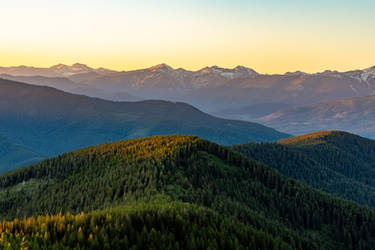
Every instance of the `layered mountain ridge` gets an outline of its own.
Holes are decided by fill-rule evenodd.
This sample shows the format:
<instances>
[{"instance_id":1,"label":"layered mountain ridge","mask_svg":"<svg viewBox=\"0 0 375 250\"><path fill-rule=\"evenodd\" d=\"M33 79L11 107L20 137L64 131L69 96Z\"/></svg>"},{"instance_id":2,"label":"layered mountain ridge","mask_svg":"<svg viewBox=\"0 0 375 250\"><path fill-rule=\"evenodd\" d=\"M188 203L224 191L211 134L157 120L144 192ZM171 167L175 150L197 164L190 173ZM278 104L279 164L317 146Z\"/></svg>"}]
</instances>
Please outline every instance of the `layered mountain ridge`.
<instances>
[{"instance_id":1,"label":"layered mountain ridge","mask_svg":"<svg viewBox=\"0 0 375 250\"><path fill-rule=\"evenodd\" d=\"M187 102L207 111L231 118L238 118L249 120L266 115L270 112L278 110L284 106L300 106L342 98L355 97L366 95L371 95L375 93L375 67L345 72L328 71L312 74L297 71L293 73L279 74L260 74L250 68L239 66L232 69L223 68L216 66L206 67L196 71L191 71L180 68L175 69L166 64L160 64L149 68L129 71L114 71L103 69L94 69L82 64L75 64L71 66L63 65L57 65L50 68L16 67L0 67L0 74L6 74L14 76L27 76L62 77L79 84L109 93L100 97L108 99L128 101L129 95L142 99L162 99ZM271 107L254 116L251 106L264 103ZM239 110L240 114L236 114L235 110ZM51 85L55 79L50 79ZM27 79L18 79L24 80L28 83ZM57 83L52 86L57 87Z\"/></svg>"},{"instance_id":2,"label":"layered mountain ridge","mask_svg":"<svg viewBox=\"0 0 375 250\"><path fill-rule=\"evenodd\" d=\"M67 93L56 89L44 86L37 86L0 79L0 132L16 143L23 145L47 156L51 156L83 147L123 139L154 135L177 134L197 135L226 145L248 141L272 141L284 138L288 135L256 123L223 119L212 116L186 103L154 100L135 102L116 102ZM14 167L13 162L9 161L8 169Z\"/></svg>"},{"instance_id":3,"label":"layered mountain ridge","mask_svg":"<svg viewBox=\"0 0 375 250\"><path fill-rule=\"evenodd\" d=\"M51 86L71 93L80 94L116 101L137 101L149 99L159 99L177 102L186 102L206 112L223 118L258 122L270 127L274 127L284 132L296 135L316 131L337 129L375 138L374 120L371 115L373 110L371 100L375 93L375 66L360 70L341 72L328 70L312 74L298 71L272 75L262 74L243 66L238 66L232 69L223 68L216 66L206 67L196 71L191 71L180 68L175 69L166 64L160 64L149 68L129 71L113 71L94 69L82 64L75 64L71 66L59 65L49 68L31 68L34 73L39 70L42 76L15 76L15 68L0 68L0 77L12 80L38 85ZM51 71L60 76L56 77L49 76L45 71ZM25 74L30 74L30 69L26 67ZM19 74L25 67L19 67ZM357 124L366 124L361 126Z\"/></svg>"},{"instance_id":4,"label":"layered mountain ridge","mask_svg":"<svg viewBox=\"0 0 375 250\"><path fill-rule=\"evenodd\" d=\"M37 72L41 72L40 76L46 76L47 72L58 74L66 75L85 74L83 73L93 72L106 74L111 73L116 73L148 70L166 72L175 72L202 73L214 73L219 74L224 77L234 78L232 74L237 73L243 77L252 77L266 75L273 75L271 74L261 74L250 68L240 65L233 68L223 68L215 65L211 66L207 66L195 71L188 70L181 68L176 69L165 63L152 66L148 68L129 71L119 71L108 69L101 67L96 69L88 66L88 65L80 63L75 63L71 65L61 64L54 65L48 68L28 66L24 65L20 66L0 67L0 74L10 74L16 76L28 76L32 75L35 76ZM292 72L287 72L283 75L296 75L312 76L327 75L339 78L343 77L344 75L349 76L360 81L367 82L375 78L375 66L373 66L368 68L360 70L354 70L343 72L328 70L322 72L312 73L308 73L300 71ZM283 74L272 74L275 75L281 75Z\"/></svg>"}]
</instances>

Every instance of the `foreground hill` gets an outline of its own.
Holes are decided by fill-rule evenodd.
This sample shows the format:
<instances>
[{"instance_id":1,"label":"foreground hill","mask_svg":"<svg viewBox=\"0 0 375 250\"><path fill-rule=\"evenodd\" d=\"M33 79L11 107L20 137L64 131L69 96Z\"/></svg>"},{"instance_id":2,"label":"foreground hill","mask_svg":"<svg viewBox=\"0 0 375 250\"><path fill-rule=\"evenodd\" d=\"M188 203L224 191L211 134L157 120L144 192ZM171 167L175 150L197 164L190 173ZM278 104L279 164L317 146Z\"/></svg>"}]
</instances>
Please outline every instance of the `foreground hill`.
<instances>
[{"instance_id":1,"label":"foreground hill","mask_svg":"<svg viewBox=\"0 0 375 250\"><path fill-rule=\"evenodd\" d=\"M254 123L221 119L209 115L200 111L192 106L182 103L175 103L163 101L115 102L66 93L49 87L36 86L0 79L0 133L17 143L49 156L91 145L117 140L151 135L174 134L188 134L200 136L222 144L229 144L247 141L272 141L287 137L287 135L270 128ZM14 166L11 160L8 165Z\"/></svg>"},{"instance_id":2,"label":"foreground hill","mask_svg":"<svg viewBox=\"0 0 375 250\"><path fill-rule=\"evenodd\" d=\"M216 212L210 209L185 203L162 200L157 200L147 203L142 202L104 210L87 213L47 216L31 217L20 221L16 220L0 224L0 232L12 231L12 233L4 233L0 239L0 246L16 249L23 249L27 247L31 249L119 249L241 249L291 249L290 245L263 232L236 220L226 218L221 216Z\"/></svg>"},{"instance_id":3,"label":"foreground hill","mask_svg":"<svg viewBox=\"0 0 375 250\"><path fill-rule=\"evenodd\" d=\"M331 129L349 131L366 137L375 138L375 96L365 96L356 98L342 99L311 105L281 110L259 119L257 121L280 130L288 133L299 134L309 133L319 130L333 130Z\"/></svg>"},{"instance_id":4,"label":"foreground hill","mask_svg":"<svg viewBox=\"0 0 375 250\"><path fill-rule=\"evenodd\" d=\"M91 147L62 155L0 176L0 217L10 219L47 214L68 213L86 213L76 217L60 215L4 222L0 228L7 243L16 244L31 244L86 247L90 244L98 244L102 248L107 244L107 248L124 247L131 243L141 248L155 245L162 246L175 246L180 243L182 248L193 248L197 246L217 248L230 248L234 246L264 249L359 249L371 248L375 243L375 211L317 191L299 182L285 178L272 169L216 144L192 136L158 136L147 138L124 141ZM103 210L93 213L89 211L107 209L119 205L123 212ZM137 205L146 203L146 209ZM27 236L23 239L18 233Z\"/></svg>"},{"instance_id":5,"label":"foreground hill","mask_svg":"<svg viewBox=\"0 0 375 250\"><path fill-rule=\"evenodd\" d=\"M290 138L273 143L248 143L233 146L233 149L245 155L260 161L280 171L281 173L293 178L298 179L314 187L343 198L355 201L359 203L375 207L375 141L344 132L336 131L325 131Z\"/></svg>"}]
</instances>

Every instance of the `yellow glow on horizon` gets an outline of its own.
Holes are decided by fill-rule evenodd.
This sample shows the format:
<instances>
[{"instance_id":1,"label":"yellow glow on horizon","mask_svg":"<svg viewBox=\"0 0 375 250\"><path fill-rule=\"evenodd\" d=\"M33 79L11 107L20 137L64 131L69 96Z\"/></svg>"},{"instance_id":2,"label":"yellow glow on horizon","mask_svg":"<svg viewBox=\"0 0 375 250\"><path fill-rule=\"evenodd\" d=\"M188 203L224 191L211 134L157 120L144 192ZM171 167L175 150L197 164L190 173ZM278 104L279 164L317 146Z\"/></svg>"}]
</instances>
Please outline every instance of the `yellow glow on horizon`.
<instances>
[{"instance_id":1,"label":"yellow glow on horizon","mask_svg":"<svg viewBox=\"0 0 375 250\"><path fill-rule=\"evenodd\" d=\"M224 48L196 49L193 53L191 49L179 49L177 48L172 51L122 51L115 53L111 53L104 51L82 51L69 53L67 50L61 53L50 50L40 49L9 51L0 51L0 66L13 66L24 65L38 67L49 67L58 63L62 63L70 65L77 62L83 63L95 68L99 67L103 67L116 70L131 70L145 68L161 63L166 63L175 68L184 68L188 70L197 70L206 66L217 65L223 67L232 68L238 65L243 65L252 68L260 73L265 73L269 74L300 70L310 73L319 72L327 69L343 71L366 68L375 65L375 54L370 52L366 48L358 49L354 53L346 52L342 52L346 49L339 50L336 48L308 48L286 47L280 48L267 46L266 48L250 49L242 47L237 49L235 48L229 51Z\"/></svg>"},{"instance_id":2,"label":"yellow glow on horizon","mask_svg":"<svg viewBox=\"0 0 375 250\"><path fill-rule=\"evenodd\" d=\"M227 11L228 5L204 6L192 0L196 5L182 5L166 0L152 3L110 0L108 4L96 0L90 1L69 1L58 3L41 0L33 1L16 0L8 2L0 16L0 23L3 23L0 40L0 66L9 66L26 65L40 67L49 67L58 63L71 64L78 62L94 67L104 67L117 70L130 70L144 68L161 63L166 63L175 68L181 67L190 70L197 70L206 66L216 65L231 68L241 64L262 73L282 73L299 70L311 73L329 69L341 71L366 68L375 65L375 45L374 19L361 18L364 14L358 12L329 8L320 2L322 8L313 12L300 9L291 13L284 6L259 7L261 1L254 1L253 5L238 0L239 9Z\"/></svg>"}]
</instances>

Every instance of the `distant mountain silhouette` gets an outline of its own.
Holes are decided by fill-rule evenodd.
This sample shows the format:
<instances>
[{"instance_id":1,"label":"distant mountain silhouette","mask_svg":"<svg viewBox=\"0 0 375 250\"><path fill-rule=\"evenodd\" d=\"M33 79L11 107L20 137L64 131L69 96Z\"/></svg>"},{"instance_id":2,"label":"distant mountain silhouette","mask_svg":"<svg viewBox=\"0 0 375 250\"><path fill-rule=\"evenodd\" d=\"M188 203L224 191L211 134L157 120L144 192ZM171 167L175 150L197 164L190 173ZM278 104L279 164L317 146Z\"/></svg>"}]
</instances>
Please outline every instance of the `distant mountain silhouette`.
<instances>
[{"instance_id":1,"label":"distant mountain silhouette","mask_svg":"<svg viewBox=\"0 0 375 250\"><path fill-rule=\"evenodd\" d=\"M74 75L79 74L87 73L108 74L115 72L115 71L103 68L94 69L84 64L76 63L70 66L63 64L59 64L52 66L48 68L41 68L29 66L22 66L4 67L0 67L0 74L9 74L15 76L35 76L58 77L65 77Z\"/></svg>"},{"instance_id":2,"label":"distant mountain silhouette","mask_svg":"<svg viewBox=\"0 0 375 250\"><path fill-rule=\"evenodd\" d=\"M20 75L54 77L64 77L75 83L87 86L80 93L102 98L120 101L130 101L132 96L138 100L147 99L161 99L186 102L206 111L226 118L250 120L264 116L284 108L308 105L344 98L349 98L375 94L375 66L367 69L342 72L328 70L320 73L310 74L298 71L271 75L257 73L253 69L242 66L238 66L232 69L223 68L216 66L206 67L196 71L191 71L180 68L176 69L166 64L161 64L145 69L118 72L100 68L94 69L82 64L75 64L71 66L57 65L50 68L16 67L0 68L0 74ZM49 85L61 89L55 79L48 79ZM14 79L32 84L36 82L25 79ZM92 89L95 89L96 93L92 95Z\"/></svg>"}]
</instances>

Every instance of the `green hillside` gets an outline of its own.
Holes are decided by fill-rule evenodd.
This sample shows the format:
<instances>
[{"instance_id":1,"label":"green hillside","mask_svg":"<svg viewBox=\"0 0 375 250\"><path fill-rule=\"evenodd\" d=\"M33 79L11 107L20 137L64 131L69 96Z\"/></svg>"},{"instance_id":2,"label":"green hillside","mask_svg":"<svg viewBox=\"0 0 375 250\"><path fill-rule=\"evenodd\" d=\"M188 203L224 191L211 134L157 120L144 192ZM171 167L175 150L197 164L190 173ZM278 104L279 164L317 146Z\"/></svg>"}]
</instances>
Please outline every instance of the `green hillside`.
<instances>
[{"instance_id":1,"label":"green hillside","mask_svg":"<svg viewBox=\"0 0 375 250\"><path fill-rule=\"evenodd\" d=\"M375 141L344 132L336 131L324 131L290 138L273 143L248 143L233 146L233 149L248 156L266 164L278 170L285 175L302 181L314 187L333 194L342 198L352 200L364 205L375 206Z\"/></svg>"},{"instance_id":2,"label":"green hillside","mask_svg":"<svg viewBox=\"0 0 375 250\"><path fill-rule=\"evenodd\" d=\"M268 167L218 145L196 137L177 136L161 136L123 141L91 147L62 155L25 168L6 173L0 177L0 217L14 222L3 222L2 231L7 240L6 244L24 244L16 232L22 231L28 244L75 246L83 248L90 244L90 233L98 245L108 244L111 249L116 245L135 244L140 248L154 243L161 247L181 244L180 248L192 248L190 244L197 244L203 248L208 246L226 248L234 245L251 247L252 241L260 249L318 249L370 249L375 243L375 211L317 191L297 181L287 179ZM74 225L72 234L68 232L59 233L57 229L61 223L65 229L66 221ZM15 219L55 213L55 217L42 217L20 221ZM93 232L98 220L107 232ZM83 214L79 217L56 215L60 213ZM130 238L142 231L142 239ZM46 236L44 241L37 238L42 232ZM107 220L108 217L124 219ZM128 227L128 222L138 228ZM186 234L193 237L188 240Z\"/></svg>"}]
</instances>

